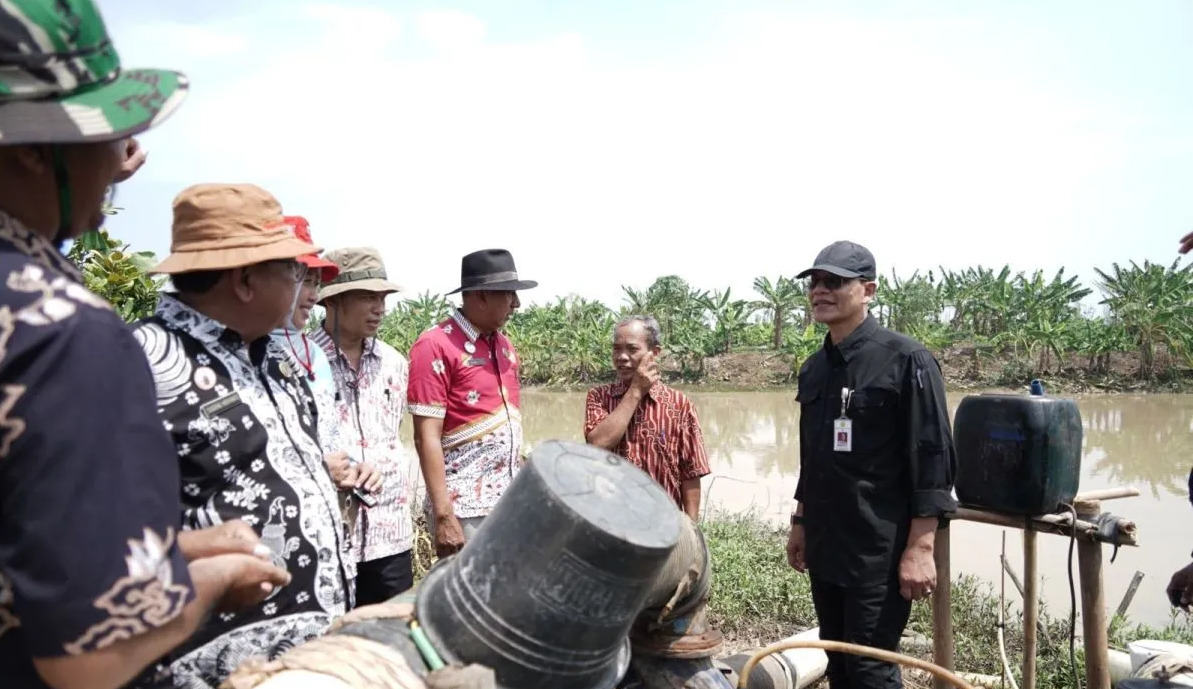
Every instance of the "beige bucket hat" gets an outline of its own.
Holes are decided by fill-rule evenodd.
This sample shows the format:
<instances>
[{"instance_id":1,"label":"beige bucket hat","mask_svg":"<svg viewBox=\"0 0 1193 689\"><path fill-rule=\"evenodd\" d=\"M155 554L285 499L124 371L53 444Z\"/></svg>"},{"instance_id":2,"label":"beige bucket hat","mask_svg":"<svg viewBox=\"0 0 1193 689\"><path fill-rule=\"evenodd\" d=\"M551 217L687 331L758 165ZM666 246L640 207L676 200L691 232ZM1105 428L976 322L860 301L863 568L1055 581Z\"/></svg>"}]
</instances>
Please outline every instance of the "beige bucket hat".
<instances>
[{"instance_id":1,"label":"beige bucket hat","mask_svg":"<svg viewBox=\"0 0 1193 689\"><path fill-rule=\"evenodd\" d=\"M338 294L356 290L362 290L374 292L393 293L402 291L402 287L388 280L387 273L379 252L373 247L353 247L333 250L326 253L323 257L339 266L340 271L339 275L321 287L318 297L318 303Z\"/></svg>"},{"instance_id":2,"label":"beige bucket hat","mask_svg":"<svg viewBox=\"0 0 1193 689\"><path fill-rule=\"evenodd\" d=\"M185 189L174 199L171 253L153 269L152 273L169 274L236 268L272 260L293 259L323 250L297 238L293 228L286 223L279 202L265 190L253 184L198 184Z\"/></svg>"}]
</instances>

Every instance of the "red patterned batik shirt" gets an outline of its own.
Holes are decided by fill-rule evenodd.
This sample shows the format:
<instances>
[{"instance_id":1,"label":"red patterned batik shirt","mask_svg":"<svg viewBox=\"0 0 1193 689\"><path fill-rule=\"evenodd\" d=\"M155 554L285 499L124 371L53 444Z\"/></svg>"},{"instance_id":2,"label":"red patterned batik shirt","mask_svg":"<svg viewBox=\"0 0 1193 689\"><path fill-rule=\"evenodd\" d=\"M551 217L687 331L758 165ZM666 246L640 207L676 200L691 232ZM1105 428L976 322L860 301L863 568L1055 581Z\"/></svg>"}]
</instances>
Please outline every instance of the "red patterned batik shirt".
<instances>
[{"instance_id":1,"label":"red patterned batik shirt","mask_svg":"<svg viewBox=\"0 0 1193 689\"><path fill-rule=\"evenodd\" d=\"M517 353L507 337L499 331L484 337L458 310L454 310L450 318L422 333L411 349L408 395L408 407L411 415L443 419L441 442L445 460L446 487L458 519L487 515L509 485L520 467L522 435Z\"/></svg>"},{"instance_id":2,"label":"red patterned batik shirt","mask_svg":"<svg viewBox=\"0 0 1193 689\"><path fill-rule=\"evenodd\" d=\"M682 509L682 483L687 480L699 478L711 473L698 418L691 401L682 393L661 383L655 383L636 408L625 434L614 450L653 477ZM620 402L627 389L625 383L614 383L590 389L587 396L584 432L585 437L611 413Z\"/></svg>"}]
</instances>

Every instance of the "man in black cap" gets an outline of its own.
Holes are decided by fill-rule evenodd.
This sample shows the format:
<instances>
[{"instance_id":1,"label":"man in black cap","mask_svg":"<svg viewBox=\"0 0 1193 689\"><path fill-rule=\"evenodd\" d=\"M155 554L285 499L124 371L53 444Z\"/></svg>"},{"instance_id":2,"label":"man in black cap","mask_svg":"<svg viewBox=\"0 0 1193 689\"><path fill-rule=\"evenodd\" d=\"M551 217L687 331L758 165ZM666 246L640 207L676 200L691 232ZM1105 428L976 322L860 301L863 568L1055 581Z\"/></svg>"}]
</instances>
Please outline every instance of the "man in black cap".
<instances>
[{"instance_id":1,"label":"man in black cap","mask_svg":"<svg viewBox=\"0 0 1193 689\"><path fill-rule=\"evenodd\" d=\"M804 362L799 373L800 431L800 468L787 555L793 569L809 572L821 638L895 650L909 616L912 601L929 597L935 584L934 535L944 516L957 508L952 496L955 457L942 376L935 358L919 342L880 326L867 311L876 291L875 257L863 246L840 240L822 250L811 267L796 277L807 278L814 319L830 328L822 348ZM896 665L854 655L829 653L828 678L832 689L902 687L901 675Z\"/></svg>"},{"instance_id":2,"label":"man in black cap","mask_svg":"<svg viewBox=\"0 0 1193 689\"><path fill-rule=\"evenodd\" d=\"M422 333L411 349L409 360L408 407L414 419L414 440L427 490L428 525L437 554L441 557L459 550L500 498L521 465L522 430L520 412L519 362L514 346L500 330L520 304L517 291L535 287L538 283L519 279L511 254L503 249L488 249L466 255L462 260L461 285L450 293L462 292L462 307L436 326Z\"/></svg>"}]
</instances>

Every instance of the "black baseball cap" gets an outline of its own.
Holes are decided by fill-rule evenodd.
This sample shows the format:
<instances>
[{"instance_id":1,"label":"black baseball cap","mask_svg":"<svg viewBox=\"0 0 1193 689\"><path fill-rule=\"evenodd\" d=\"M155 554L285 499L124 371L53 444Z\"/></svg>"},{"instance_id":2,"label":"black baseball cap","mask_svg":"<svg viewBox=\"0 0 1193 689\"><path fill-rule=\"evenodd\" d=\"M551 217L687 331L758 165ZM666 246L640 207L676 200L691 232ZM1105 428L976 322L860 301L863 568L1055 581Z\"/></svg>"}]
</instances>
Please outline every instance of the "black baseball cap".
<instances>
[{"instance_id":1,"label":"black baseball cap","mask_svg":"<svg viewBox=\"0 0 1193 689\"><path fill-rule=\"evenodd\" d=\"M837 241L824 248L815 258L814 265L798 274L796 278L801 279L806 277L814 271L821 271L846 278L862 278L873 281L876 277L876 264L873 254L867 249L859 244L848 241Z\"/></svg>"}]
</instances>

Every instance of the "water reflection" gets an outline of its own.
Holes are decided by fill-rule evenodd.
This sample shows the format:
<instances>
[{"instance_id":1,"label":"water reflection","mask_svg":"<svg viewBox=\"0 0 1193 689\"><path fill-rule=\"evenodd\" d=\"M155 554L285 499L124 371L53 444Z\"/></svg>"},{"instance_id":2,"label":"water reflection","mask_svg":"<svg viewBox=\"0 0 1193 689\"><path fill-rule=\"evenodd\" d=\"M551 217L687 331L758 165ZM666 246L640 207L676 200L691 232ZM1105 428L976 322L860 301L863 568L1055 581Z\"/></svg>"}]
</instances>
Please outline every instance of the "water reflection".
<instances>
[{"instance_id":1,"label":"water reflection","mask_svg":"<svg viewBox=\"0 0 1193 689\"><path fill-rule=\"evenodd\" d=\"M1077 397L1084 428L1081 490L1127 485L1139 488L1141 497L1105 503L1105 509L1137 521L1142 547L1123 549L1113 565L1106 559L1105 581L1108 605L1116 605L1136 568L1147 575L1130 611L1133 619L1163 624L1170 613L1162 592L1171 573L1187 562L1190 529L1172 526L1190 523L1193 511L1187 499L1186 478L1193 463L1193 395L1110 395ZM799 464L798 406L792 390L759 392L689 392L702 424L713 474L704 481L705 502L731 510L754 510L778 524L790 514ZM527 442L531 445L550 438L582 441L584 394L531 391L524 392L523 409ZM957 525L953 540L954 569L993 579L999 576L997 554L991 544L1000 541L999 528L967 523ZM1053 610L1067 609L1066 540L1047 536L1040 538L1040 565L1044 580L1043 597L1054 602ZM1008 541L1012 562L1019 562L1019 535L1012 533ZM949 394L950 413L954 413L964 393Z\"/></svg>"},{"instance_id":2,"label":"water reflection","mask_svg":"<svg viewBox=\"0 0 1193 689\"><path fill-rule=\"evenodd\" d=\"M1157 500L1163 495L1184 498L1187 492L1187 478L1193 458L1193 397L1176 395L1117 395L1078 397L1084 428L1082 484L1133 485ZM793 491L799 465L798 406L791 391L773 392L690 392L700 418L714 474L753 479L773 479L784 483L784 490ZM584 394L531 391L524 393L525 436L531 444L550 438L582 441ZM964 394L949 394L950 413L954 413Z\"/></svg>"},{"instance_id":3,"label":"water reflection","mask_svg":"<svg viewBox=\"0 0 1193 689\"><path fill-rule=\"evenodd\" d=\"M1112 483L1133 485L1158 499L1164 494L1185 498L1188 492L1187 481L1190 465L1193 461L1193 405L1187 396L1152 395L1148 396L1120 396L1079 399L1085 435L1083 462L1092 464L1092 473Z\"/></svg>"}]
</instances>

